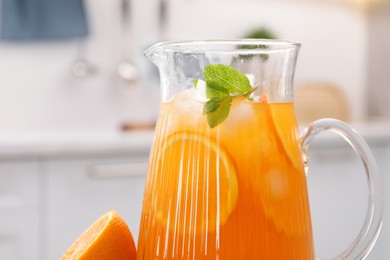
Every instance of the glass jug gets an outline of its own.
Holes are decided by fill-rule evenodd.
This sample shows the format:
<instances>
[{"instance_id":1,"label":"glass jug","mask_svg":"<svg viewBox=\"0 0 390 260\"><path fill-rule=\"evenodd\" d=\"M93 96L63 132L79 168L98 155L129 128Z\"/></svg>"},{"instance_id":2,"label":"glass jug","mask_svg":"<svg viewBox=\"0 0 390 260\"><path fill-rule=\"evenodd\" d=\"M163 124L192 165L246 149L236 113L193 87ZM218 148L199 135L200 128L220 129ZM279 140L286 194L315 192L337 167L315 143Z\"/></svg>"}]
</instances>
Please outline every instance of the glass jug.
<instances>
[{"instance_id":1,"label":"glass jug","mask_svg":"<svg viewBox=\"0 0 390 260\"><path fill-rule=\"evenodd\" d=\"M369 205L365 223L360 233L350 246L334 259L363 259L370 251L378 236L382 221L383 208L380 178L373 156L364 140L351 128L343 122L333 119L321 119L309 125L300 137L293 107L293 82L295 66L300 44L294 42L271 40L243 40L224 41L165 42L153 46L145 53L159 68L161 84L162 102L151 153L144 198L138 246L138 259L246 259L297 259L306 260L315 259L309 204L305 173L307 162L306 149L311 140L320 132L330 130L340 134L351 144L362 160L366 171L369 190Z\"/></svg>"}]
</instances>

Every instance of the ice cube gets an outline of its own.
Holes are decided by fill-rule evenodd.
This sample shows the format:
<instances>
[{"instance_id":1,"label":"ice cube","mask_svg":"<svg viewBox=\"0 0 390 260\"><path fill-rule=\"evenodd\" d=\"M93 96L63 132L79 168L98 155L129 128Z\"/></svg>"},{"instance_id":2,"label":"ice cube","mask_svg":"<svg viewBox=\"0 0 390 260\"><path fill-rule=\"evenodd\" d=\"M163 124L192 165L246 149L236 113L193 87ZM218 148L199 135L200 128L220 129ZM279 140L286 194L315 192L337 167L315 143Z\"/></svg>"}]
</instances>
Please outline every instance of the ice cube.
<instances>
[{"instance_id":1,"label":"ice cube","mask_svg":"<svg viewBox=\"0 0 390 260\"><path fill-rule=\"evenodd\" d=\"M226 124L228 124L232 126L238 125L247 122L251 122L255 120L256 120L256 115L253 106L250 102L244 101L240 101L236 102L233 102L230 112L226 120Z\"/></svg>"},{"instance_id":2,"label":"ice cube","mask_svg":"<svg viewBox=\"0 0 390 260\"><path fill-rule=\"evenodd\" d=\"M203 104L204 103L199 102L195 88L190 88L177 94L175 98L175 107L180 108L178 109L184 111L188 112L192 112L190 111L197 113L202 110Z\"/></svg>"},{"instance_id":3,"label":"ice cube","mask_svg":"<svg viewBox=\"0 0 390 260\"><path fill-rule=\"evenodd\" d=\"M200 79L199 79L195 88L196 95L196 99L201 102L206 102L208 101L206 93L206 82Z\"/></svg>"}]
</instances>

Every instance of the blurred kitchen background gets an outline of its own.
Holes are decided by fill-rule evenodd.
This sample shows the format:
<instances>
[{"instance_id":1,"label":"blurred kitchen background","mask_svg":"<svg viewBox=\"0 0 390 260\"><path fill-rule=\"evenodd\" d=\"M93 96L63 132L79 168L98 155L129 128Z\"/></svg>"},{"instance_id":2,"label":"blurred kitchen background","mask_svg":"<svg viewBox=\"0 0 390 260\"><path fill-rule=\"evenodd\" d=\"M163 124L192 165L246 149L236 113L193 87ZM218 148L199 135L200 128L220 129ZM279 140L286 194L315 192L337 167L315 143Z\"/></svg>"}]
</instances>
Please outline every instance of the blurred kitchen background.
<instances>
[{"instance_id":1,"label":"blurred kitchen background","mask_svg":"<svg viewBox=\"0 0 390 260\"><path fill-rule=\"evenodd\" d=\"M356 128L366 138L376 157L383 180L385 199L389 196L390 139L390 2L383 0L116 0L107 1L100 0L0 0L0 253L1 259L59 259L75 238L99 216L110 209L116 209L127 221L133 233L137 238L139 220L149 151L153 136L153 125L158 115L160 100L158 72L143 55L144 50L158 41L175 40L235 38L245 37L256 31L259 35L299 41L302 45L295 76L295 98L298 117L302 125L319 117L335 117L346 121ZM332 135L327 135L313 143L311 150L311 169L308 177L317 255L328 258L342 251L354 239L362 225L367 204L367 192L363 167L358 158L342 139ZM381 236L369 259L390 259L390 229L385 221Z\"/></svg>"}]
</instances>

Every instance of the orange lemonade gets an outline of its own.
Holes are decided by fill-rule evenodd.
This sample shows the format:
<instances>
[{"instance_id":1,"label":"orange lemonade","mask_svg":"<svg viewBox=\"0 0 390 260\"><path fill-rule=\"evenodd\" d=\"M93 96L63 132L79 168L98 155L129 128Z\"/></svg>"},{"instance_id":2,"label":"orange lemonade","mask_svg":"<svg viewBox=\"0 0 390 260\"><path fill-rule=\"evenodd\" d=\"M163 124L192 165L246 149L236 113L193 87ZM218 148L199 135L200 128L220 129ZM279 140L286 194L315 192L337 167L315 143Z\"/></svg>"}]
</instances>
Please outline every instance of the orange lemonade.
<instances>
[{"instance_id":1,"label":"orange lemonade","mask_svg":"<svg viewBox=\"0 0 390 260\"><path fill-rule=\"evenodd\" d=\"M232 103L229 115L226 120L215 128L210 128L202 111L204 103L195 98L195 91L191 89L180 93L172 100L162 105L151 155L143 208L137 254L137 259L219 259L223 260L292 259L306 260L315 259L305 173L299 144L298 129L292 103L268 103L266 99L255 101L248 101L242 98L235 98Z\"/></svg>"}]
</instances>

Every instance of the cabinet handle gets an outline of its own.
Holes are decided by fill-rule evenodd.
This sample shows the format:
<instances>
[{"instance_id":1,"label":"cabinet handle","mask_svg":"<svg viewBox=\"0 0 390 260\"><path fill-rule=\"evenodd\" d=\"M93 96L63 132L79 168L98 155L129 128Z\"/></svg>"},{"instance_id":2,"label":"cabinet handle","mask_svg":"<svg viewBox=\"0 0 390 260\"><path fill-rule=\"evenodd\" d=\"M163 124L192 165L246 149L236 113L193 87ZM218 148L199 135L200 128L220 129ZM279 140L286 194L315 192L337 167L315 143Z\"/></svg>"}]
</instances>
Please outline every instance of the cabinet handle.
<instances>
[{"instance_id":1,"label":"cabinet handle","mask_svg":"<svg viewBox=\"0 0 390 260\"><path fill-rule=\"evenodd\" d=\"M91 178L96 179L107 179L118 178L129 177L146 176L148 166L148 162L135 162L137 163L117 164L110 164L98 165L90 166L87 171L87 175Z\"/></svg>"}]
</instances>

